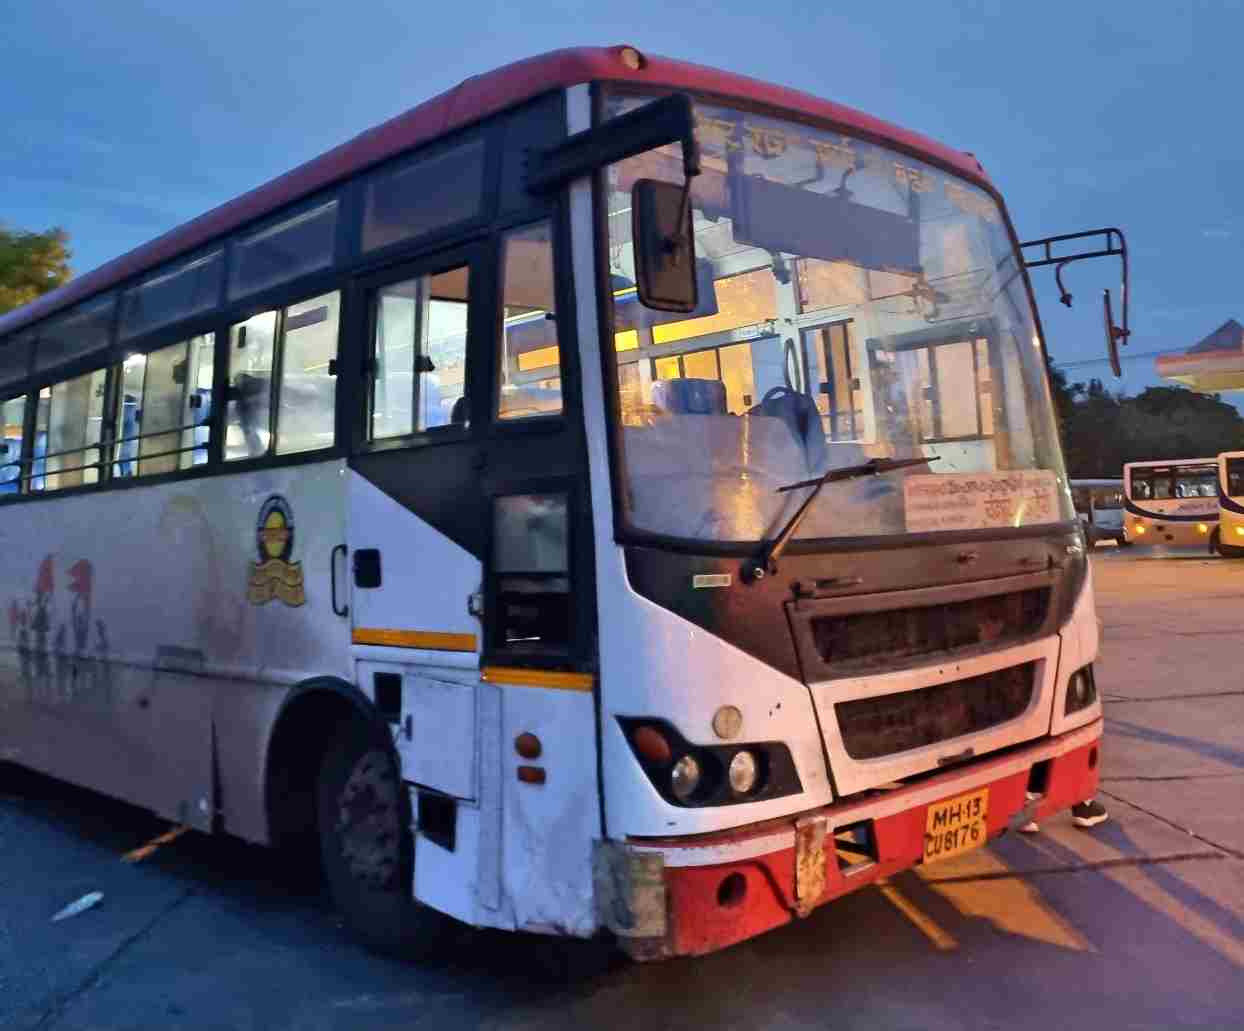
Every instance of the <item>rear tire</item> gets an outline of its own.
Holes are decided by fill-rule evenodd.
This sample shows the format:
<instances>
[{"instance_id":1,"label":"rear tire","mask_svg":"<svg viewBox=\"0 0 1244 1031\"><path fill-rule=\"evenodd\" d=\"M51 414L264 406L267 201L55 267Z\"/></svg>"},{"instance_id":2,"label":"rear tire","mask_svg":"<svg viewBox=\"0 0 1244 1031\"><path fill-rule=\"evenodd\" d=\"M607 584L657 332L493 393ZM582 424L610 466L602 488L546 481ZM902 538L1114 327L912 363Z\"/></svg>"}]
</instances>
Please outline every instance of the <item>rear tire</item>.
<instances>
[{"instance_id":1,"label":"rear tire","mask_svg":"<svg viewBox=\"0 0 1244 1031\"><path fill-rule=\"evenodd\" d=\"M351 932L367 946L381 952L414 955L426 953L441 939L449 924L447 917L413 900L414 840L408 791L401 779L398 764L388 737L358 718L345 723L331 741L323 759L317 785L317 819L324 876L331 898Z\"/></svg>"}]
</instances>

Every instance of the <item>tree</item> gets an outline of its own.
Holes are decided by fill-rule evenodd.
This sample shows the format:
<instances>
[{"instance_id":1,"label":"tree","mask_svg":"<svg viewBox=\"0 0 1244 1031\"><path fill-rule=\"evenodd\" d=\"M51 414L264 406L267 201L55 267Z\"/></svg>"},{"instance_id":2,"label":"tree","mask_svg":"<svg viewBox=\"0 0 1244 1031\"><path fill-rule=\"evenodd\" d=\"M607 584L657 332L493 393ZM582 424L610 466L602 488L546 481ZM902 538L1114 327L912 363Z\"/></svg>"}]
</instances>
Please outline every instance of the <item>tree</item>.
<instances>
[{"instance_id":1,"label":"tree","mask_svg":"<svg viewBox=\"0 0 1244 1031\"><path fill-rule=\"evenodd\" d=\"M0 224L0 313L22 306L63 284L70 278L68 236L62 229L55 228L39 233L8 229Z\"/></svg>"}]
</instances>

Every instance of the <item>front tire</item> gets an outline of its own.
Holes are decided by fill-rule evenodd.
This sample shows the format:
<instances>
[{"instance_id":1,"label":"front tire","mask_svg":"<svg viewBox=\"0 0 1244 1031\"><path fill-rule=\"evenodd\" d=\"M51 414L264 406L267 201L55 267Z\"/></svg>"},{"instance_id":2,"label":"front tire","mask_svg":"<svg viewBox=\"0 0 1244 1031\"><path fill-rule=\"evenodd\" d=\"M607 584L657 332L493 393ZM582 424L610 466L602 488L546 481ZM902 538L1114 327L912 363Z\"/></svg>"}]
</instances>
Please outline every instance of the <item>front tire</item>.
<instances>
[{"instance_id":1,"label":"front tire","mask_svg":"<svg viewBox=\"0 0 1244 1031\"><path fill-rule=\"evenodd\" d=\"M387 953L419 954L427 952L444 934L449 919L413 899L414 842L409 797L388 737L358 718L344 724L330 743L321 766L317 788L317 820L323 869L330 896L351 932L369 947Z\"/></svg>"}]
</instances>

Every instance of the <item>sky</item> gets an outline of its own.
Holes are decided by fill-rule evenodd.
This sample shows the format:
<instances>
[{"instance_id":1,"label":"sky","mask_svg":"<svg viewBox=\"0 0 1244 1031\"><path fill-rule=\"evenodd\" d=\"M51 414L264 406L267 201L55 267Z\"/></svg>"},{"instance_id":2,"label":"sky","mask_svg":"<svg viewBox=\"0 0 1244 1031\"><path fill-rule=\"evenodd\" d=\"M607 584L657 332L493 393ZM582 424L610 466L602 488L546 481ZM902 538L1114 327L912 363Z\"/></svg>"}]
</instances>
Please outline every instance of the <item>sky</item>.
<instances>
[{"instance_id":1,"label":"sky","mask_svg":"<svg viewBox=\"0 0 1244 1031\"><path fill-rule=\"evenodd\" d=\"M1244 236L1244 136L1238 129L1239 63L1244 30L1244 4L1229 0L1173 4L1047 0L1039 4L979 0L837 4L799 0L655 0L424 4L407 0L216 0L210 5L134 1L6 0L0 16L0 223L28 230L60 226L70 233L75 273L85 272L479 72L560 46L620 44L751 75L850 105L976 154L1004 195L1021 239L1114 225L1125 230L1132 258L1132 336L1122 382L1105 367L1100 292L1118 284L1117 261L1083 262L1066 272L1076 307L1060 307L1050 269L1033 272L1049 348L1073 381L1097 377L1131 393L1154 381L1152 352L1182 349L1244 311L1238 280Z\"/></svg>"}]
</instances>

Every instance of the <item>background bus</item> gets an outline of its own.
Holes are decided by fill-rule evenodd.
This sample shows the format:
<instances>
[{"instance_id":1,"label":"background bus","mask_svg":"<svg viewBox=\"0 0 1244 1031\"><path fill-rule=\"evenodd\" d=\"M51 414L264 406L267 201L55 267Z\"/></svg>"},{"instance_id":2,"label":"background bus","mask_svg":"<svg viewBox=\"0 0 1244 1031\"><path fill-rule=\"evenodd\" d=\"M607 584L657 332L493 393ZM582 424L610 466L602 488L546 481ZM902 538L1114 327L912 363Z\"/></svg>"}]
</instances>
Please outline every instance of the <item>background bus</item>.
<instances>
[{"instance_id":1,"label":"background bus","mask_svg":"<svg viewBox=\"0 0 1244 1031\"><path fill-rule=\"evenodd\" d=\"M1112 540L1121 545L1129 544L1124 533L1123 524L1124 497L1122 479L1077 479L1070 482L1074 507L1085 529L1087 543L1091 546L1102 540Z\"/></svg>"},{"instance_id":2,"label":"background bus","mask_svg":"<svg viewBox=\"0 0 1244 1031\"><path fill-rule=\"evenodd\" d=\"M1217 460L1217 491L1219 510L1219 522L1212 536L1211 547L1225 557L1244 557L1244 451L1220 453Z\"/></svg>"},{"instance_id":3,"label":"background bus","mask_svg":"<svg viewBox=\"0 0 1244 1031\"><path fill-rule=\"evenodd\" d=\"M1166 545L1177 547L1208 546L1217 527L1218 517L1217 484L1218 474L1216 460L1203 458L1129 463L1124 466L1124 534L1126 543L1151 546Z\"/></svg>"},{"instance_id":4,"label":"background bus","mask_svg":"<svg viewBox=\"0 0 1244 1031\"><path fill-rule=\"evenodd\" d=\"M815 97L623 48L558 51L480 76L0 319L0 378L9 490L0 495L0 587L10 634L0 640L0 756L147 807L183 825L316 854L346 924L375 945L434 944L443 914L476 926L590 937L607 930L639 958L711 952L915 864L945 859L1093 795L1102 729L1091 574L1068 491L1030 284L1008 213L974 157Z\"/></svg>"}]
</instances>

